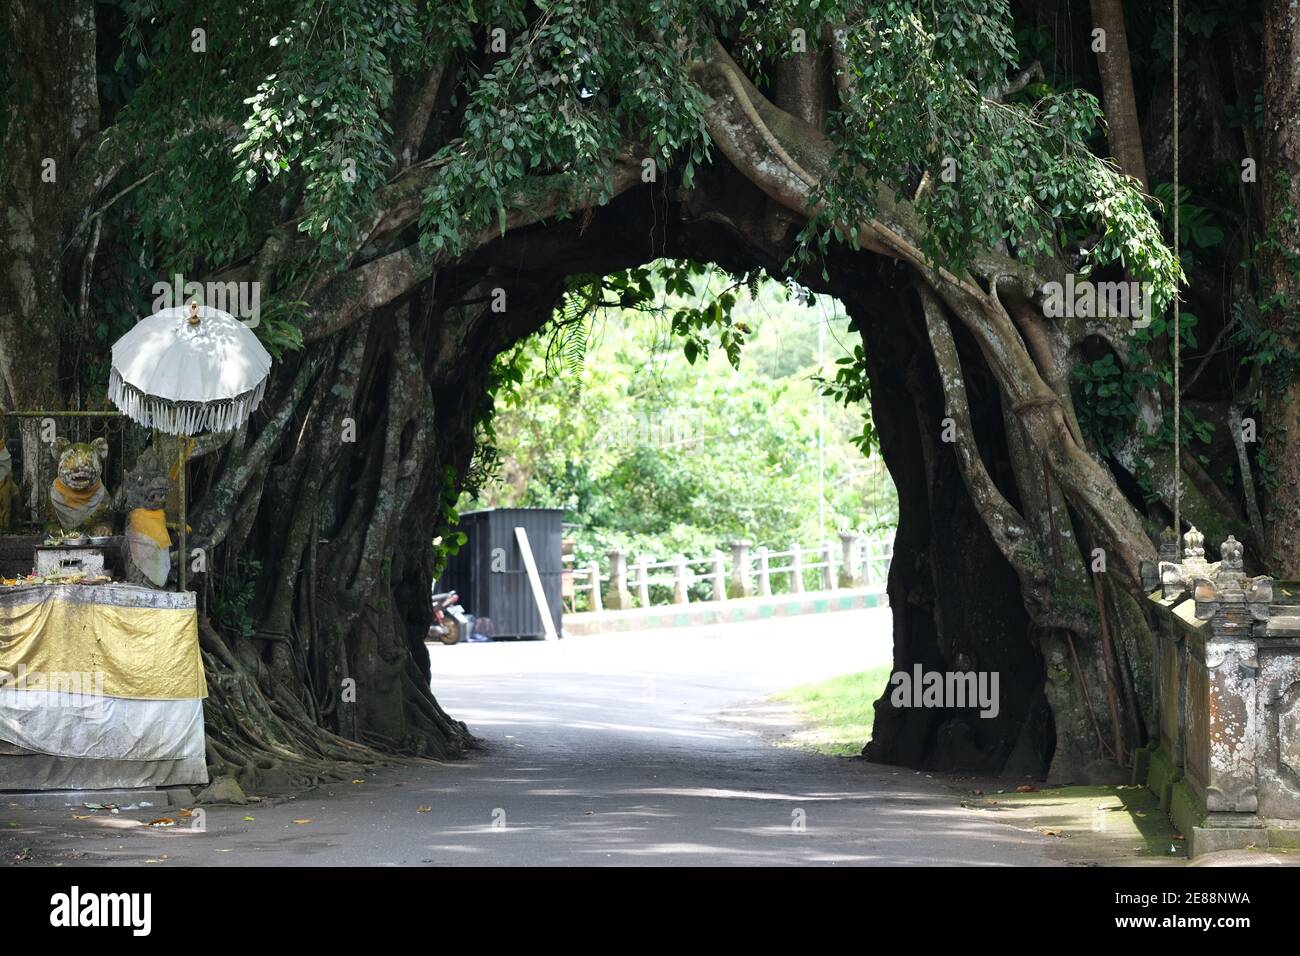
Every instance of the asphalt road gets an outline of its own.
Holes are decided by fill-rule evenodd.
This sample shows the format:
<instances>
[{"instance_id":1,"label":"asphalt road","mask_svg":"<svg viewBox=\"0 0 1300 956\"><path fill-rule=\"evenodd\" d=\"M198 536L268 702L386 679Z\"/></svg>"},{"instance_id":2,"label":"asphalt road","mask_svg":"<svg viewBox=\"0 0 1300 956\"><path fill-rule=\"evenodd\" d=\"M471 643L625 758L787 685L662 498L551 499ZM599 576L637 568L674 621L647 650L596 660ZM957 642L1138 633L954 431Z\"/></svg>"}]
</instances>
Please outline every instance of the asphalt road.
<instances>
[{"instance_id":1,"label":"asphalt road","mask_svg":"<svg viewBox=\"0 0 1300 956\"><path fill-rule=\"evenodd\" d=\"M468 759L442 766L402 767L366 775L364 781L246 807L207 807L204 831L150 828L146 822L162 812L147 807L118 814L0 808L0 849L28 848L34 864L261 865L847 865L896 864L1042 865L1058 862L1042 835L960 807L957 788L919 773L778 746L786 717L759 702L783 688L890 661L887 609L684 631L431 648L434 689L449 711L469 723L486 747Z\"/></svg>"}]
</instances>

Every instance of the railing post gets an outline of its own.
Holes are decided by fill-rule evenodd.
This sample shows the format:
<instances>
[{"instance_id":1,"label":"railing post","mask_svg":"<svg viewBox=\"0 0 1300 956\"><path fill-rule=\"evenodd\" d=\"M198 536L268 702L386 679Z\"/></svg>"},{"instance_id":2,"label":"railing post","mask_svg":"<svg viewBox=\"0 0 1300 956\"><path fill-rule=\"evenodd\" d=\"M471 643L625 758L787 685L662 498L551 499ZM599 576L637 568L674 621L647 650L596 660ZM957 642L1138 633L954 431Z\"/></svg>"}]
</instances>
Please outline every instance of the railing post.
<instances>
[{"instance_id":1,"label":"railing post","mask_svg":"<svg viewBox=\"0 0 1300 956\"><path fill-rule=\"evenodd\" d=\"M856 556L859 539L859 535L854 532L839 532L841 544L841 567L839 577L839 585L844 588L858 588L862 583L862 578L858 570Z\"/></svg>"},{"instance_id":2,"label":"railing post","mask_svg":"<svg viewBox=\"0 0 1300 956\"><path fill-rule=\"evenodd\" d=\"M791 579L791 593L800 594L804 592L802 550L800 545L796 544L791 547L791 561L790 565Z\"/></svg>"},{"instance_id":3,"label":"railing post","mask_svg":"<svg viewBox=\"0 0 1300 956\"><path fill-rule=\"evenodd\" d=\"M638 595L641 607L650 607L649 583L648 578L647 557L643 555L639 557L635 567L637 578Z\"/></svg>"},{"instance_id":4,"label":"railing post","mask_svg":"<svg viewBox=\"0 0 1300 956\"><path fill-rule=\"evenodd\" d=\"M730 542L733 561L732 574L729 589L730 596L737 598L746 598L754 595L750 577L749 549L752 543L747 540L736 540Z\"/></svg>"},{"instance_id":5,"label":"railing post","mask_svg":"<svg viewBox=\"0 0 1300 956\"><path fill-rule=\"evenodd\" d=\"M832 544L828 542L823 544L822 549L824 556L824 561L821 572L823 590L833 590L836 585L836 578L834 564L834 553Z\"/></svg>"},{"instance_id":6,"label":"railing post","mask_svg":"<svg viewBox=\"0 0 1300 956\"><path fill-rule=\"evenodd\" d=\"M626 610L633 606L632 596L628 588L627 573L627 551L620 549L614 549L606 553L610 563L610 575L609 588L605 595L604 603L612 610ZM599 577L594 580L595 593L599 593Z\"/></svg>"},{"instance_id":7,"label":"railing post","mask_svg":"<svg viewBox=\"0 0 1300 956\"><path fill-rule=\"evenodd\" d=\"M712 600L725 600L727 596L726 591L725 558L720 551L715 550L712 555Z\"/></svg>"},{"instance_id":8,"label":"railing post","mask_svg":"<svg viewBox=\"0 0 1300 956\"><path fill-rule=\"evenodd\" d=\"M688 577L689 573L686 558L680 554L674 557L674 600L676 604L689 604L688 583Z\"/></svg>"},{"instance_id":9,"label":"railing post","mask_svg":"<svg viewBox=\"0 0 1300 956\"><path fill-rule=\"evenodd\" d=\"M589 610L598 613L603 610L601 591L600 569L597 561L591 561L588 565L588 571L590 587Z\"/></svg>"},{"instance_id":10,"label":"railing post","mask_svg":"<svg viewBox=\"0 0 1300 956\"><path fill-rule=\"evenodd\" d=\"M755 549L757 560L757 594L764 597L771 596L770 567L770 553L768 548L763 545Z\"/></svg>"}]
</instances>

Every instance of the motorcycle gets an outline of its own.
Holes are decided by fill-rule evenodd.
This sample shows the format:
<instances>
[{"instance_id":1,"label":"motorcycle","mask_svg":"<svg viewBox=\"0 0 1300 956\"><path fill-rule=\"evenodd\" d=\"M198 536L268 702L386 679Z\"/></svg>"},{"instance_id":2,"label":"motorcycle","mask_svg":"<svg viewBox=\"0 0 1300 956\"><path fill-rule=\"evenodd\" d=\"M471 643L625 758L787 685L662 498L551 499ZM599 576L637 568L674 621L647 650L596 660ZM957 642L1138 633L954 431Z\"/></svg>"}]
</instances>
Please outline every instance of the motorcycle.
<instances>
[{"instance_id":1,"label":"motorcycle","mask_svg":"<svg viewBox=\"0 0 1300 956\"><path fill-rule=\"evenodd\" d=\"M434 622L429 629L429 639L436 639L447 645L454 645L473 634L474 628L474 616L466 613L459 603L459 595L454 591L437 593L432 596Z\"/></svg>"}]
</instances>

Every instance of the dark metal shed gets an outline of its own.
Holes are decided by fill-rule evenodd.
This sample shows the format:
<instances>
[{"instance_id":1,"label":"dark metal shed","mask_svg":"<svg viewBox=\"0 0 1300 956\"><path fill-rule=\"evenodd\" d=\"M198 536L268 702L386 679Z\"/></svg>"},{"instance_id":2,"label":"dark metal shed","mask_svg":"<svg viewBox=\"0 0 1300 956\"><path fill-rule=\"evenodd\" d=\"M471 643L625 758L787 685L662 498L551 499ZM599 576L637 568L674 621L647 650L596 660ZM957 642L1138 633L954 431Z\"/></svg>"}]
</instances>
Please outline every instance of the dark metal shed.
<instances>
[{"instance_id":1,"label":"dark metal shed","mask_svg":"<svg viewBox=\"0 0 1300 956\"><path fill-rule=\"evenodd\" d=\"M456 530L466 534L468 540L450 560L435 586L435 591L456 590L467 612L491 620L493 637L545 637L545 632L515 532L516 527L524 527L539 574L545 599L557 633L562 633L562 531L563 509L537 508L501 508L462 513Z\"/></svg>"}]
</instances>

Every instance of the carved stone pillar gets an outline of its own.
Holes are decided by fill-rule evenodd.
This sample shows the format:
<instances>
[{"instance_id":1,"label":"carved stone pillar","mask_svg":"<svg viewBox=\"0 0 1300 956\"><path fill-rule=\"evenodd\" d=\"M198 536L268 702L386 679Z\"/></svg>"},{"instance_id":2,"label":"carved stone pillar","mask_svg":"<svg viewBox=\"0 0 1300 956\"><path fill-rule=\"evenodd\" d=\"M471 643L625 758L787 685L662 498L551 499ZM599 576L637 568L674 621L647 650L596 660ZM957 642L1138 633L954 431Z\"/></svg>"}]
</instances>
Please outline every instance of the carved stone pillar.
<instances>
[{"instance_id":1,"label":"carved stone pillar","mask_svg":"<svg viewBox=\"0 0 1300 956\"><path fill-rule=\"evenodd\" d=\"M1209 632L1194 638L1188 646L1185 730L1185 783L1191 805L1183 810L1191 825L1194 855L1241 837L1228 832L1259 828L1258 753L1261 735L1257 687L1259 668L1255 624L1268 621L1273 594L1271 578L1248 578L1244 571L1242 545L1230 536L1221 546L1222 559L1217 569L1202 571L1202 567L1184 562L1184 578L1194 585L1195 618L1209 623Z\"/></svg>"},{"instance_id":2,"label":"carved stone pillar","mask_svg":"<svg viewBox=\"0 0 1300 956\"><path fill-rule=\"evenodd\" d=\"M1195 586L1197 581L1210 576L1211 568L1204 556L1204 535L1193 526L1184 536L1184 544L1181 561L1173 562L1162 560L1159 565L1163 596L1166 601L1171 600L1182 593L1190 592ZM1166 551L1166 545L1162 540L1161 549L1162 556Z\"/></svg>"}]
</instances>

